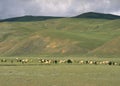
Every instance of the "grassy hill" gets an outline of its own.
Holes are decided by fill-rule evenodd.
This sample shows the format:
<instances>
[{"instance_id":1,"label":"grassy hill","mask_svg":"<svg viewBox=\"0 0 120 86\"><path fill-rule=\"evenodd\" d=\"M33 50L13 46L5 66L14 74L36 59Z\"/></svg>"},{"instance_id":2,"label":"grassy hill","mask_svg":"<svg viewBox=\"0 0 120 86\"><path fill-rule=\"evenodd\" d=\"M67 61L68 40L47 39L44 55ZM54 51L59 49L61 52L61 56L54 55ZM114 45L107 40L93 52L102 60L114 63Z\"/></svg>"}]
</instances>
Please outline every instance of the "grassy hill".
<instances>
[{"instance_id":1,"label":"grassy hill","mask_svg":"<svg viewBox=\"0 0 120 86\"><path fill-rule=\"evenodd\" d=\"M100 13L88 12L89 13L84 13L80 15L74 17L77 18L90 18L103 19L111 19L109 20L114 19L112 20L116 19L120 19L120 16L115 15L117 16L110 14L106 14Z\"/></svg>"},{"instance_id":2,"label":"grassy hill","mask_svg":"<svg viewBox=\"0 0 120 86\"><path fill-rule=\"evenodd\" d=\"M88 55L97 56L95 55L102 56L108 56L115 55L120 56L120 49L119 45L120 33L120 18L117 16L112 15L95 13L97 17L98 18L94 17L93 13L89 13L85 14L82 14L80 18L80 16L69 18L64 18L40 17L33 17L27 16L7 19L0 22L0 56L30 56L49 55ZM89 18L88 16L87 18L88 14L90 15ZM109 15L109 20L108 18Z\"/></svg>"},{"instance_id":3,"label":"grassy hill","mask_svg":"<svg viewBox=\"0 0 120 86\"><path fill-rule=\"evenodd\" d=\"M18 17L5 19L0 20L0 22L7 22L5 21L10 22L27 22L30 21L28 22L33 21L42 21L50 19L54 19L61 18L63 17L59 17L45 16L33 16L30 15L26 16Z\"/></svg>"}]
</instances>

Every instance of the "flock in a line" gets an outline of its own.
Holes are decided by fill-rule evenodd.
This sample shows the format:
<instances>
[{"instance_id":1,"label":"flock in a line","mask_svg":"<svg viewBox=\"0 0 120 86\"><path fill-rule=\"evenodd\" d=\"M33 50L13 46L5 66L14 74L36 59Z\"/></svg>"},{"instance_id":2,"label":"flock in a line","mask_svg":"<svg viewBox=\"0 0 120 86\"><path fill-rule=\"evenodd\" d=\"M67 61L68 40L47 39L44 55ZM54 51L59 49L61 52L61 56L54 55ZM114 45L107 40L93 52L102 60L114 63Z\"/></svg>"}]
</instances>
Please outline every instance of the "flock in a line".
<instances>
[{"instance_id":1,"label":"flock in a line","mask_svg":"<svg viewBox=\"0 0 120 86\"><path fill-rule=\"evenodd\" d=\"M25 64L34 63L47 64L82 64L80 65L84 64L95 65L113 65L120 66L120 62L109 61L105 60L107 61L102 61L88 60L80 60L66 59L63 60L62 58L62 60L58 59L45 59L37 58L36 60L30 59L24 59L17 58L13 59L9 60L9 61L12 65L12 63L18 63ZM8 61L7 59L1 59L1 63L7 63Z\"/></svg>"}]
</instances>

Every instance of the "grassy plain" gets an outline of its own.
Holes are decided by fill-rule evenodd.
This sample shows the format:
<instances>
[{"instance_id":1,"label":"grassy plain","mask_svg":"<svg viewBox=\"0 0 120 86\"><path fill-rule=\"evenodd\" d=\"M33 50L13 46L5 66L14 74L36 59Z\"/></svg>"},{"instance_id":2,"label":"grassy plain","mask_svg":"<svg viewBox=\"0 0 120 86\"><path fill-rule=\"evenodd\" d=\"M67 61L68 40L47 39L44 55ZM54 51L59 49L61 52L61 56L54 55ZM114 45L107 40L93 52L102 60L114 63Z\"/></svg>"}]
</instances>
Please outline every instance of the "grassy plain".
<instances>
[{"instance_id":1,"label":"grassy plain","mask_svg":"<svg viewBox=\"0 0 120 86\"><path fill-rule=\"evenodd\" d=\"M120 82L120 67L118 66L114 66L92 65L77 65L65 64L63 65L48 65L30 66L0 66L0 85L3 86L119 86Z\"/></svg>"},{"instance_id":2,"label":"grassy plain","mask_svg":"<svg viewBox=\"0 0 120 86\"><path fill-rule=\"evenodd\" d=\"M82 64L84 65L74 63L70 64L65 63L63 64L40 64L38 61L38 57L31 57L27 58L30 60L31 58L33 62L29 62L24 64L16 62L15 57L1 57L1 59L5 59L8 61L6 62L0 62L0 85L3 86L119 86L120 82L120 66L116 65L117 66L111 65L92 65ZM42 59L69 59L80 60L84 60L103 61L107 60L108 61L120 62L120 59L118 58L110 58L86 57L55 57L43 56ZM20 57L21 59L25 59L27 57ZM15 62L11 63L11 61L12 60Z\"/></svg>"}]
</instances>

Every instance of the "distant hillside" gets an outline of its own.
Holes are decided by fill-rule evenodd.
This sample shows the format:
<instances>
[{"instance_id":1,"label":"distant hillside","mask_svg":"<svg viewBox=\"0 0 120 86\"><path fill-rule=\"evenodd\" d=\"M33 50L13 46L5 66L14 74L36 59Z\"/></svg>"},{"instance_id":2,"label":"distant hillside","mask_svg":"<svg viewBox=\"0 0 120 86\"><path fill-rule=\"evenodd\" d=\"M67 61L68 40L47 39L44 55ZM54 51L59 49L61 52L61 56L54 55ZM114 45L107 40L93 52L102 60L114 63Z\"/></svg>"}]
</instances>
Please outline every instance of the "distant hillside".
<instances>
[{"instance_id":1,"label":"distant hillside","mask_svg":"<svg viewBox=\"0 0 120 86\"><path fill-rule=\"evenodd\" d=\"M102 55L119 55L120 53L120 36L118 37L117 37L106 43L92 51L91 53Z\"/></svg>"},{"instance_id":2,"label":"distant hillside","mask_svg":"<svg viewBox=\"0 0 120 86\"><path fill-rule=\"evenodd\" d=\"M5 21L10 22L16 22L14 21L19 22L26 22L30 21L28 22L33 21L42 21L50 19L62 18L61 17L57 17L45 16L23 16L21 17L10 18L6 19L0 20L0 22L7 22Z\"/></svg>"},{"instance_id":3,"label":"distant hillside","mask_svg":"<svg viewBox=\"0 0 120 86\"><path fill-rule=\"evenodd\" d=\"M23 16L19 17L11 18L0 20L0 22L28 22L41 21L52 19L64 18L66 17L60 17L46 16ZM106 14L91 12L87 12L89 13L84 13L80 15L73 17L70 18L85 18L98 19L112 19L110 20L115 19L120 19L120 16L118 16L110 14Z\"/></svg>"},{"instance_id":4,"label":"distant hillside","mask_svg":"<svg viewBox=\"0 0 120 86\"><path fill-rule=\"evenodd\" d=\"M120 16L118 16L110 14L97 13L91 12L87 12L89 13L85 13L77 16L74 18L90 18L103 19L120 19Z\"/></svg>"},{"instance_id":5,"label":"distant hillside","mask_svg":"<svg viewBox=\"0 0 120 86\"><path fill-rule=\"evenodd\" d=\"M48 17L44 22L44 20L42 16L40 22L39 20L40 18L27 16L25 17L9 19L11 20L7 19L3 21L5 22L0 22L0 56L30 56L49 55L93 55L91 56L99 55L97 56L115 55L120 56L119 40L120 34L120 19L118 18L114 19L98 18L90 18L88 17L82 18L78 16L79 18L54 18ZM12 22L10 21L14 21L15 22Z\"/></svg>"}]
</instances>

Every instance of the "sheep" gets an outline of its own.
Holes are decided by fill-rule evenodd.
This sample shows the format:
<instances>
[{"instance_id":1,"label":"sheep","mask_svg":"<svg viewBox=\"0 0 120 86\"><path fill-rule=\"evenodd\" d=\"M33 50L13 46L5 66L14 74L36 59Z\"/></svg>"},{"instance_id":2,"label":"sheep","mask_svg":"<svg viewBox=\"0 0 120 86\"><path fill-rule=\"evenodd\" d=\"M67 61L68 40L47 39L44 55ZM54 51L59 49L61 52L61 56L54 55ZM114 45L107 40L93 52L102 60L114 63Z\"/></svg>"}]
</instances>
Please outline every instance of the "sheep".
<instances>
[{"instance_id":1,"label":"sheep","mask_svg":"<svg viewBox=\"0 0 120 86\"><path fill-rule=\"evenodd\" d=\"M42 59L40 58L37 59L39 63L42 63Z\"/></svg>"},{"instance_id":2,"label":"sheep","mask_svg":"<svg viewBox=\"0 0 120 86\"><path fill-rule=\"evenodd\" d=\"M89 61L89 64L93 64L93 61Z\"/></svg>"},{"instance_id":3,"label":"sheep","mask_svg":"<svg viewBox=\"0 0 120 86\"><path fill-rule=\"evenodd\" d=\"M6 59L2 59L1 62L7 62L7 60Z\"/></svg>"},{"instance_id":4,"label":"sheep","mask_svg":"<svg viewBox=\"0 0 120 86\"><path fill-rule=\"evenodd\" d=\"M120 62L119 65L120 67Z\"/></svg>"},{"instance_id":5,"label":"sheep","mask_svg":"<svg viewBox=\"0 0 120 86\"><path fill-rule=\"evenodd\" d=\"M18 58L16 58L17 63L18 62L22 62L22 60Z\"/></svg>"},{"instance_id":6,"label":"sheep","mask_svg":"<svg viewBox=\"0 0 120 86\"><path fill-rule=\"evenodd\" d=\"M45 59L39 59L38 63L39 62L40 63L44 63L45 61Z\"/></svg>"},{"instance_id":7,"label":"sheep","mask_svg":"<svg viewBox=\"0 0 120 86\"><path fill-rule=\"evenodd\" d=\"M53 60L53 63L56 64L58 63L58 60Z\"/></svg>"},{"instance_id":8,"label":"sheep","mask_svg":"<svg viewBox=\"0 0 120 86\"><path fill-rule=\"evenodd\" d=\"M108 65L112 65L114 63L110 61L109 61Z\"/></svg>"},{"instance_id":9,"label":"sheep","mask_svg":"<svg viewBox=\"0 0 120 86\"><path fill-rule=\"evenodd\" d=\"M66 63L66 60L60 60L59 63Z\"/></svg>"},{"instance_id":10,"label":"sheep","mask_svg":"<svg viewBox=\"0 0 120 86\"><path fill-rule=\"evenodd\" d=\"M85 61L81 60L80 59L79 64L84 64L84 62Z\"/></svg>"},{"instance_id":11,"label":"sheep","mask_svg":"<svg viewBox=\"0 0 120 86\"><path fill-rule=\"evenodd\" d=\"M94 61L93 64L98 65L100 63L98 61Z\"/></svg>"},{"instance_id":12,"label":"sheep","mask_svg":"<svg viewBox=\"0 0 120 86\"><path fill-rule=\"evenodd\" d=\"M91 64L98 65L120 65L120 63L111 61L106 61L108 60L104 61L99 61L89 60L83 61L85 60L78 60L68 59L64 60L63 58L63 60L59 60L53 59L55 60L51 59L53 60L47 59L42 59L38 58L37 61L40 63L47 64L51 64L52 63L54 64L61 63L59 64L64 63L72 64L70 63L84 64L88 64L93 65ZM30 60L26 59L22 59L16 58L17 63L18 62L22 62L24 65L24 63L33 62L33 61L31 58ZM7 60L5 59L1 59L1 62L7 62ZM14 60L10 60L10 61L12 64Z\"/></svg>"},{"instance_id":13,"label":"sheep","mask_svg":"<svg viewBox=\"0 0 120 86\"><path fill-rule=\"evenodd\" d=\"M113 65L118 65L118 63L117 62L113 62Z\"/></svg>"},{"instance_id":14,"label":"sheep","mask_svg":"<svg viewBox=\"0 0 120 86\"><path fill-rule=\"evenodd\" d=\"M85 64L89 64L89 61L85 61Z\"/></svg>"},{"instance_id":15,"label":"sheep","mask_svg":"<svg viewBox=\"0 0 120 86\"><path fill-rule=\"evenodd\" d=\"M24 63L28 63L30 61L27 59L23 59L22 61L23 65Z\"/></svg>"},{"instance_id":16,"label":"sheep","mask_svg":"<svg viewBox=\"0 0 120 86\"><path fill-rule=\"evenodd\" d=\"M109 61L104 61L102 62L104 65L108 65L109 63Z\"/></svg>"},{"instance_id":17,"label":"sheep","mask_svg":"<svg viewBox=\"0 0 120 86\"><path fill-rule=\"evenodd\" d=\"M93 64L97 65L97 61L93 61Z\"/></svg>"},{"instance_id":18,"label":"sheep","mask_svg":"<svg viewBox=\"0 0 120 86\"><path fill-rule=\"evenodd\" d=\"M103 63L104 62L100 61L99 64L102 65Z\"/></svg>"},{"instance_id":19,"label":"sheep","mask_svg":"<svg viewBox=\"0 0 120 86\"><path fill-rule=\"evenodd\" d=\"M53 61L49 60L45 60L44 64L45 62L45 64L49 64Z\"/></svg>"},{"instance_id":20,"label":"sheep","mask_svg":"<svg viewBox=\"0 0 120 86\"><path fill-rule=\"evenodd\" d=\"M13 60L11 60L11 63L13 63Z\"/></svg>"},{"instance_id":21,"label":"sheep","mask_svg":"<svg viewBox=\"0 0 120 86\"><path fill-rule=\"evenodd\" d=\"M39 58L38 61L40 63L42 63L42 59Z\"/></svg>"},{"instance_id":22,"label":"sheep","mask_svg":"<svg viewBox=\"0 0 120 86\"><path fill-rule=\"evenodd\" d=\"M68 59L67 62L68 63L73 63L73 60L72 59Z\"/></svg>"},{"instance_id":23,"label":"sheep","mask_svg":"<svg viewBox=\"0 0 120 86\"><path fill-rule=\"evenodd\" d=\"M52 62L52 60L40 59L40 57L38 62L40 63L47 64L53 63Z\"/></svg>"}]
</instances>

